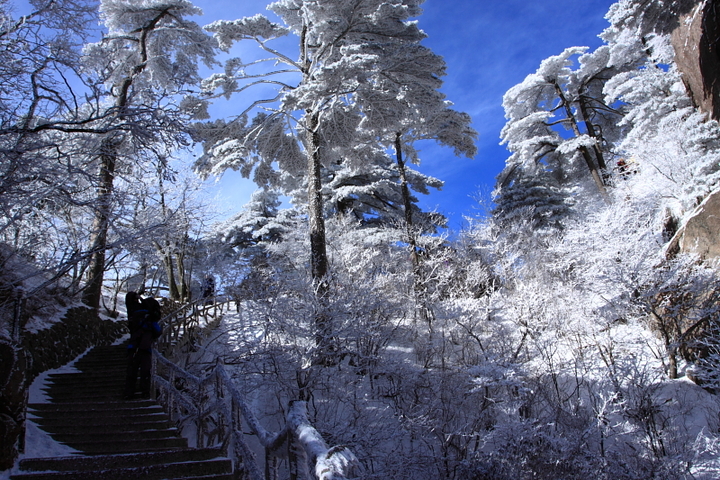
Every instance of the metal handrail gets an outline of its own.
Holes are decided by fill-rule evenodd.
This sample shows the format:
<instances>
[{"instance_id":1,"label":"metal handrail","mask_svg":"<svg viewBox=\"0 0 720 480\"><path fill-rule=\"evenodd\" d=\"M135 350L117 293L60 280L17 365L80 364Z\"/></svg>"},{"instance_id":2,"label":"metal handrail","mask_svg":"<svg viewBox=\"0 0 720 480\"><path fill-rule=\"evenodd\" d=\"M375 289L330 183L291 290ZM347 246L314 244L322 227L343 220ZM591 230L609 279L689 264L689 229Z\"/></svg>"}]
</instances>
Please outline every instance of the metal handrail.
<instances>
[{"instance_id":1,"label":"metal handrail","mask_svg":"<svg viewBox=\"0 0 720 480\"><path fill-rule=\"evenodd\" d=\"M182 430L192 425L196 432L196 446L200 448L220 445L232 460L237 472L241 465L246 478L253 480L278 480L279 458L289 458L290 479L309 478L309 465L318 480L345 480L353 477L361 468L359 461L348 448L341 446L328 448L321 435L308 420L306 401L295 401L290 403L284 428L276 432L270 432L264 428L231 378L219 357L204 379L191 374L165 357L156 349L153 356L153 391L159 392L158 399L170 413L172 419ZM263 475L244 437L243 424L255 436L264 450L265 466ZM181 321L167 322L168 325L182 325L168 334L177 342L190 331L188 325L199 326L199 318L189 321L184 315ZM197 316L199 311L192 306L193 315ZM186 311L181 307L177 312Z\"/></svg>"}]
</instances>

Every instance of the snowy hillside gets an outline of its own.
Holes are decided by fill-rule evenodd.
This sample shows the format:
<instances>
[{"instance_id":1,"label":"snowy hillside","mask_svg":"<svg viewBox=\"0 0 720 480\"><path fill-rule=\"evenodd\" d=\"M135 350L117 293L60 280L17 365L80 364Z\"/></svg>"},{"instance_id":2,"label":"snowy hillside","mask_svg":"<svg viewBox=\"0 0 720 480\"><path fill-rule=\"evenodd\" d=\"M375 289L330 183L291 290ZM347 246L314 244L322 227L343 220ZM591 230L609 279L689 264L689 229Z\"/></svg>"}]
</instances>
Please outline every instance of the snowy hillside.
<instances>
[{"instance_id":1,"label":"snowy hillside","mask_svg":"<svg viewBox=\"0 0 720 480\"><path fill-rule=\"evenodd\" d=\"M0 141L4 146L0 179L0 381L29 369L18 360L22 337L51 328L68 306L83 303L104 316L122 320L124 292L139 290L165 299L167 319L189 305L223 305L222 323L205 337L189 337L172 359L199 379L222 363L268 430L279 429L293 401L307 401L311 421L329 445L344 446L360 460L363 479L513 480L518 479L707 480L720 478L720 281L719 269L720 125L694 89L690 73L700 75L710 90L717 82L707 64L718 46L711 34L720 24L709 1L620 0L610 8L600 48L570 46L541 62L503 96L506 124L498 134L508 153L487 215L469 219L465 230L448 233L444 215L421 208L418 196L449 185L420 171L420 147L431 141L469 158L477 154L471 116L454 108L441 91L445 61L423 43L421 0L280 0L270 5L271 14L215 22L204 28L188 18L200 12L186 0L155 1L103 0L99 5L66 0L39 5L37 12L17 22L3 3L0 61ZM218 222L199 178L231 169L256 182L259 190L232 216ZM0 417L8 433L21 431L24 384L12 391L4 385ZM69 453L28 422L24 457ZM9 434L0 461L15 465L21 436ZM246 43L263 52L260 60L232 56ZM220 118L216 107L224 100L233 101L234 115ZM693 73L693 51L708 55ZM98 19L104 37L90 42ZM42 376L27 388L37 397Z\"/></svg>"}]
</instances>

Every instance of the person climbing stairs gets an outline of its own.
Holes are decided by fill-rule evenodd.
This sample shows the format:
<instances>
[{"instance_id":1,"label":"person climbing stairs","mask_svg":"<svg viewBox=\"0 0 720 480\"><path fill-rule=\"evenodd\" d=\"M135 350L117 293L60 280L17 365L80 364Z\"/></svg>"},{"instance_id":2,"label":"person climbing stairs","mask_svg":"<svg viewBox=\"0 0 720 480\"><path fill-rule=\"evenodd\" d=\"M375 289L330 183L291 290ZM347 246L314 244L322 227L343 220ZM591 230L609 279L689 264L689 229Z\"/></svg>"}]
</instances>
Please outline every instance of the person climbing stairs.
<instances>
[{"instance_id":1,"label":"person climbing stairs","mask_svg":"<svg viewBox=\"0 0 720 480\"><path fill-rule=\"evenodd\" d=\"M75 362L76 372L49 374L43 389L50 401L46 403L32 403L28 405L28 417L55 440L75 450L71 456L43 458L24 458L19 463L20 472L10 475L11 480L91 479L95 480L144 479L208 479L229 480L234 478L232 462L220 448L190 448L186 439L182 437L160 405L153 399L124 400L124 389L127 365L125 345L96 346Z\"/></svg>"}]
</instances>

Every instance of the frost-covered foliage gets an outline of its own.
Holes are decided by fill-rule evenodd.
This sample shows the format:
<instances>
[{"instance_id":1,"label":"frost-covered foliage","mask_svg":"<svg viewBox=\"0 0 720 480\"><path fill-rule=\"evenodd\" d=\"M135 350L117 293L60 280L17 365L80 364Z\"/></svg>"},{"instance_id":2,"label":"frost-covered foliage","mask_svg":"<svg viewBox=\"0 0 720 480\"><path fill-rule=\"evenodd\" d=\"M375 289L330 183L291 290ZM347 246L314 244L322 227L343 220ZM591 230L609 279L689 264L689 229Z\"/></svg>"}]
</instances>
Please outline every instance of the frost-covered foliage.
<instances>
[{"instance_id":1,"label":"frost-covered foliage","mask_svg":"<svg viewBox=\"0 0 720 480\"><path fill-rule=\"evenodd\" d=\"M121 85L130 77L134 77L136 95L151 93L155 88L176 90L199 82L198 63L203 62L208 66L213 64L216 45L212 37L207 34L194 22L184 17L202 14L201 10L185 0L166 1L154 0L133 1L121 0L103 0L100 5L100 19L108 30L102 41L86 45L84 65L92 73L101 73L108 88L122 89Z\"/></svg>"},{"instance_id":2,"label":"frost-covered foliage","mask_svg":"<svg viewBox=\"0 0 720 480\"><path fill-rule=\"evenodd\" d=\"M612 24L602 33L602 37L612 45L613 50L617 52L615 58L624 61L637 55L636 52L644 50L638 46L651 47L656 38L667 46L663 38L670 34L679 25L681 16L689 13L700 3L694 0L672 0L656 1L634 0L621 0L611 6L605 18ZM672 49L661 49L672 57Z\"/></svg>"},{"instance_id":3,"label":"frost-covered foliage","mask_svg":"<svg viewBox=\"0 0 720 480\"><path fill-rule=\"evenodd\" d=\"M611 25L601 36L608 43L594 52L574 48L544 61L537 72L509 91L504 100L509 121L502 133L512 154L498 182L496 215L465 233L468 242L489 246L498 285L488 307L498 322L504 320L515 343L519 407L483 438L484 442L468 468L467 478L583 478L591 474L603 478L711 478L718 475L716 417L719 405L714 389L717 384L717 265L680 254L668 247L673 235L703 199L717 190L720 165L717 122L708 120L693 107L675 66L668 36L681 2L620 2L608 14ZM600 170L607 193L606 203L588 197L581 178L565 162L584 147L596 162L601 154L607 165ZM591 78L594 115L586 115L579 100L586 91L576 86ZM565 133L557 125L571 125Z\"/></svg>"},{"instance_id":4,"label":"frost-covered foliage","mask_svg":"<svg viewBox=\"0 0 720 480\"><path fill-rule=\"evenodd\" d=\"M362 118L360 107L375 111L373 82L387 70L386 63L394 63L394 57L381 49L383 45L403 44L409 46L425 38L415 23L406 19L419 14L418 1L386 3L369 0L361 2L276 2L269 7L284 21L287 27L273 24L263 17L257 16L230 22L217 22L207 27L225 45L244 39L256 40L283 68L252 74L249 69L257 66L243 63L240 59L232 59L226 64L225 73L215 74L205 82L206 90L214 91L221 87L226 95L263 85L274 85L276 89L268 100L259 100L250 106L265 104L267 113L261 113L251 121L246 129L234 127L248 121L243 117L224 126L225 131L215 129L216 135L208 136L201 125L197 134L206 144L206 155L198 167L206 172L209 165L220 171L229 168L249 168L277 161L281 171L297 174L303 165L301 151L308 148L303 128L308 127L317 132L322 150L322 163L326 166L341 161L359 166L367 162L368 154L375 155L374 148L364 149L357 136L357 127ZM300 39L300 59L294 60L281 52L270 49L268 42L286 35L290 31ZM268 138L278 137L283 130L298 133L287 142L301 142L297 148L290 149L279 143L272 147ZM427 72L414 67L402 84ZM308 124L311 117L307 112L318 114L317 125ZM255 178L261 185L270 181L265 174ZM433 88L439 87L438 80L433 79Z\"/></svg>"},{"instance_id":5,"label":"frost-covered foliage","mask_svg":"<svg viewBox=\"0 0 720 480\"><path fill-rule=\"evenodd\" d=\"M351 214L361 225L371 228L405 222L407 233L394 241L406 240L414 249L413 214L419 210L409 188L425 194L429 187L441 187L440 181L407 169L405 161L418 163L413 141L431 139L454 148L457 153L472 155L475 150L469 116L454 111L439 90L445 62L420 43L426 37L412 18L419 15L421 0L304 1L280 0L267 7L281 19L282 26L258 15L232 22L216 22L206 27L224 48L243 40L254 41L269 57L254 61L228 60L224 73L214 74L203 83L208 94L229 97L259 92L233 120L198 124L194 138L203 143L203 155L195 165L202 174L217 173L232 168L253 179L262 187L278 189L298 207L307 206L310 272L318 302L315 309L317 355L334 356L339 346L334 338L343 321L332 312L334 275L326 232L326 219L340 220ZM443 216L428 214L414 217L422 226L418 230L432 232L444 224ZM299 59L291 48L274 46L290 32L298 40Z\"/></svg>"},{"instance_id":6,"label":"frost-covered foliage","mask_svg":"<svg viewBox=\"0 0 720 480\"><path fill-rule=\"evenodd\" d=\"M215 228L224 235L223 241L234 247L246 248L261 242L269 242L274 243L280 241L285 234L295 226L289 221L293 212L286 210L280 210L281 203L278 193L270 190L257 190L252 194L251 198L240 213L219 225Z\"/></svg>"},{"instance_id":7,"label":"frost-covered foliage","mask_svg":"<svg viewBox=\"0 0 720 480\"><path fill-rule=\"evenodd\" d=\"M415 209L403 186L419 194L443 184L403 165L418 161L415 142L432 138L464 155L474 153L469 117L453 110L437 89L445 68L441 59L421 45L424 35L412 18L420 14L420 0L280 1L270 7L283 21L282 26L260 15L208 26L223 50L240 40L256 42L277 64L250 73L265 62L232 60L203 83L209 93L230 97L271 85L269 97L253 97L237 117L197 125L194 134L205 146L196 168L212 175L233 167L262 186L240 213L204 232L206 218L167 163L172 147L182 142L181 113L130 103L138 121L127 127L127 116L111 117L120 136L137 133L137 143L110 144L117 160L109 262L121 283L127 267L162 287L192 290L193 278L216 277L219 299L234 302L220 329L194 351L196 373L221 356L266 426L276 425L291 400L308 399L312 421L329 444L347 446L365 467L360 478L433 479L711 479L720 476L718 281L716 265L668 248L677 231L703 197L718 190L720 139L717 126L694 110L673 63L667 35L686 2L622 0L610 9L604 45L594 51L574 46L549 59L504 97L508 122L502 134L511 154L498 182L495 214L456 236L424 235L443 220ZM105 41L87 49L119 53L98 76L109 80L109 96L121 93L122 80L137 74L137 100L166 101L145 88L152 80L170 91L198 78L191 64L210 53L206 45L182 44L206 38L184 21L166 25L177 53L138 64L144 52L123 47L143 22L165 19L161 6L186 14L197 12L188 2L133 2L155 13L125 10L126 3L107 1L102 10L111 29ZM38 248L34 264L77 254L70 239L50 242L34 234L51 225L71 238L90 228L91 215L75 215L95 194L91 170L78 177L59 176L55 186L77 203L57 201L29 208L37 197L28 196L15 208L7 201L6 238ZM321 222L328 267L319 283L307 252ZM176 99L197 119L208 112L206 98L198 94ZM277 40L298 37L298 60L271 47ZM2 263L21 275L24 263L3 248ZM282 194L318 210L283 209ZM21 279L3 273L2 295ZM407 198L414 222L430 226L408 229ZM163 119L143 131L141 119ZM22 218L24 228L13 231L14 214ZM134 145L153 145L152 151L135 150Z\"/></svg>"},{"instance_id":8,"label":"frost-covered foliage","mask_svg":"<svg viewBox=\"0 0 720 480\"><path fill-rule=\"evenodd\" d=\"M513 238L531 236L531 230L496 230L485 223L465 233L461 242L429 249L423 264L432 322L420 323L413 314L414 276L404 250L392 245L397 231L358 229L357 221L328 221L328 237L336 287L329 311L338 320L336 333L342 361L331 367L312 365L314 298L304 270L308 268L298 257L306 232L290 231L283 242L268 245L263 265L256 264L241 302L237 319L227 318L224 335L207 346L237 367L236 378L268 425L282 417L286 400L303 395L310 401L312 419L329 443L347 445L363 463L366 472L359 478L582 478L587 477L633 479L656 478L710 478L717 473L717 398L687 381L669 381L658 356L664 345L646 326L643 303L651 293L621 295L626 285L616 285L617 298L608 303L597 290L633 274L621 264L596 280L583 264L568 268L565 261L573 240L555 236L537 240L524 254ZM606 265L619 264L613 256Z\"/></svg>"},{"instance_id":9,"label":"frost-covered foliage","mask_svg":"<svg viewBox=\"0 0 720 480\"><path fill-rule=\"evenodd\" d=\"M326 169L325 208L328 215L352 215L363 225L397 225L404 220L406 207L401 177L398 167L388 156L386 152L377 151L378 159L371 165L362 166L344 165L332 165ZM434 231L436 227L445 225L445 219L441 215L422 211L417 205L418 198L411 192L408 198L414 222L426 231ZM427 195L430 187L440 189L445 182L421 173L411 168L404 168L404 178L412 190Z\"/></svg>"},{"instance_id":10,"label":"frost-covered foliage","mask_svg":"<svg viewBox=\"0 0 720 480\"><path fill-rule=\"evenodd\" d=\"M39 327L36 325L50 324L68 304L65 291L57 288L57 280L15 252L11 246L3 243L0 247L0 301L0 339L13 341L17 341L24 331Z\"/></svg>"},{"instance_id":11,"label":"frost-covered foliage","mask_svg":"<svg viewBox=\"0 0 720 480\"><path fill-rule=\"evenodd\" d=\"M590 181L594 182L596 189L605 194L608 174L607 157L611 156L611 147L618 134L617 123L621 113L607 103L603 96L603 87L608 78L618 72L634 66L632 61L616 66L609 63L610 47L604 46L589 54L584 47L569 48L559 55L544 60L537 71L505 94L503 103L508 121L500 136L512 154L499 178L499 182L495 193L497 202L496 215L502 217L523 206L537 205L539 221L554 223L563 218L563 209L557 207L563 203L567 207L579 202L583 207L588 201L574 202L573 197L592 197L592 190L588 190ZM554 199L544 206L536 192L539 183L546 185L547 192L554 192L547 197Z\"/></svg>"},{"instance_id":12,"label":"frost-covered foliage","mask_svg":"<svg viewBox=\"0 0 720 480\"><path fill-rule=\"evenodd\" d=\"M496 404L514 407L503 416L495 415L493 428L478 433L479 448L465 465L467 478L579 478L590 474L605 478L641 479L654 475L664 479L691 478L689 472L718 472L712 454L695 455L692 449L698 442L714 444L718 398L686 380L668 380L672 373L670 355L677 355L677 365L699 353L695 340L687 341L683 352L671 350L698 332L692 325L703 318L712 318L715 283L688 263L657 270L662 249L662 226L648 220L645 209L623 212L633 206L627 203L599 214L594 220L565 225L561 234L536 235L530 215L525 223L516 222L511 230L482 225L466 233L468 245L485 245L498 283L493 295L483 298L483 309L456 301L450 319L457 319L472 312L486 311L485 325L505 325L502 332L485 340L485 345L505 340L511 361L491 361L493 375L480 368L467 372L478 385L493 385L493 379L512 380L513 389L494 399ZM468 324L487 336L492 330L477 320ZM715 473L707 473L699 478L711 478Z\"/></svg>"},{"instance_id":13,"label":"frost-covered foliage","mask_svg":"<svg viewBox=\"0 0 720 480\"><path fill-rule=\"evenodd\" d=\"M325 164L327 185L337 186L337 194L326 193L328 247L333 295L321 306L306 275L304 223L285 231L277 243L254 237L263 246L244 281L237 323L229 323L223 339L234 353L229 354L269 422L281 414L285 400L300 397L312 400L312 417L329 443L347 445L366 467L362 478L538 479L712 479L719 474L717 367L717 276L715 267L684 255L669 256L668 243L701 198L718 189L717 125L695 112L668 54L667 25L652 29L644 18L641 39L629 16L642 2L621 2L611 9L605 45L593 52L575 47L544 61L538 70L504 97L508 123L502 134L512 154L498 182L495 216L475 223L456 238L419 237L414 257L396 241L404 232L369 222L342 204L372 195L395 178L346 168L371 150L359 150L342 165ZM314 319L321 308L335 320L333 365L313 363ZM247 238L265 229L266 215L255 201L252 218L246 216L236 238ZM356 196L342 196L348 183Z\"/></svg>"},{"instance_id":14,"label":"frost-covered foliage","mask_svg":"<svg viewBox=\"0 0 720 480\"><path fill-rule=\"evenodd\" d=\"M3 154L0 191L0 237L47 274L60 280L70 297L94 283L98 296L102 285L102 272L123 256L121 243L128 245L148 231L134 223L134 212L143 210L144 180L154 174L178 149L188 145L184 124L189 115L176 107L179 98L171 98L198 81L198 62L211 63L215 47L213 38L184 16L200 13L188 2L90 2L72 0L56 2L30 1L37 10L15 21L2 9L6 22L0 40L3 44L0 71L3 85L12 87L3 93L0 107L3 126L0 131ZM103 40L86 44L90 37ZM131 232L130 225L140 230Z\"/></svg>"},{"instance_id":15,"label":"frost-covered foliage","mask_svg":"<svg viewBox=\"0 0 720 480\"><path fill-rule=\"evenodd\" d=\"M1 33L0 39L0 149L3 153L0 162L0 241L6 243L15 253L34 265L36 274L48 276L43 279L63 276L81 260L78 247L85 239L83 229L86 225L80 216L88 185L77 159L87 145L83 139L60 132L79 128L94 117L85 110L76 108L74 86L84 84L76 73L82 43L89 33L90 25L96 18L91 7L84 3L71 0L55 2L33 2L37 9L22 18L13 18L11 4L5 1L0 4Z\"/></svg>"},{"instance_id":16,"label":"frost-covered foliage","mask_svg":"<svg viewBox=\"0 0 720 480\"><path fill-rule=\"evenodd\" d=\"M601 36L607 43L593 52L577 47L566 49L562 54L543 61L538 71L506 94L504 101L508 122L501 135L512 154L498 180L496 216L502 218L524 207L535 208L539 219L568 214L568 208L559 209L558 204L587 212L588 201L582 193L583 181L577 174L589 167L599 169L604 185L626 188L631 177L643 165L656 171L652 180L642 175L633 188L653 188L675 198L677 204L669 206L673 214L681 216L714 189L718 182L717 133L716 122L709 122L694 109L680 77L672 62L673 54L668 35L668 18L659 19L638 2L624 1L613 6L607 16L612 25ZM671 7L682 10L688 6L676 1ZM664 8L650 2L650 10ZM577 58L577 67L573 68L573 58ZM539 188L547 190L539 195Z\"/></svg>"},{"instance_id":17,"label":"frost-covered foliage","mask_svg":"<svg viewBox=\"0 0 720 480\"><path fill-rule=\"evenodd\" d=\"M718 187L720 176L720 135L717 122L707 120L704 115L693 108L685 90L679 74L673 69L667 72L656 68L650 68L638 72L621 75L609 81L605 91L609 98L616 98L631 105L623 121L623 125L630 127L627 135L618 146L631 165L627 178L618 186L622 189L631 188L639 195L665 199L661 202L677 217L681 217L699 204L702 199ZM643 176L636 176L632 173L642 169Z\"/></svg>"},{"instance_id":18,"label":"frost-covered foliage","mask_svg":"<svg viewBox=\"0 0 720 480\"><path fill-rule=\"evenodd\" d=\"M208 66L214 61L215 41L194 22L185 20L183 16L198 14L199 10L184 0L161 2L150 0L137 3L120 0L108 0L100 3L100 17L108 32L100 42L86 45L84 49L84 74L95 80L96 92L101 95L97 100L106 135L94 135L93 139L97 144L93 152L88 154L93 164L97 165L96 183L97 195L92 228L89 243L91 252L83 301L97 309L101 299L111 218L113 217L113 194L117 167L135 160L141 165L154 157L160 166L164 162L168 152L187 145L185 122L187 113L180 111L173 105L173 98L181 94L183 89L199 82L198 64L201 60ZM190 114L199 114L196 109Z\"/></svg>"},{"instance_id":19,"label":"frost-covered foliage","mask_svg":"<svg viewBox=\"0 0 720 480\"><path fill-rule=\"evenodd\" d=\"M413 210L419 223L428 222L431 230L444 222L437 216L420 214L415 197L405 191L407 185L419 194L442 185L440 181L406 168L403 161L418 163L419 159L412 145L416 140L433 139L454 149L459 154L474 155L474 136L469 116L452 110L439 90L445 70L444 60L420 43L426 36L410 18L420 15L420 0L388 1L277 1L268 7L284 21L280 26L259 15L230 22L221 20L208 26L224 49L241 40L253 40L272 57L256 62L232 59L226 63L225 72L214 74L204 82L206 90L227 96L272 87L272 93L263 99L254 98L236 120L198 125L195 136L204 143L204 156L196 163L200 172L218 174L232 167L263 186L279 187L297 206L308 205L313 238L321 238L324 214L353 215L367 225L388 224L404 218L406 210ZM298 38L300 59L270 45L291 33ZM318 241L311 244L313 260L324 257ZM275 67L265 65L271 60L277 63ZM395 148L396 159L388 154Z\"/></svg>"}]
</instances>

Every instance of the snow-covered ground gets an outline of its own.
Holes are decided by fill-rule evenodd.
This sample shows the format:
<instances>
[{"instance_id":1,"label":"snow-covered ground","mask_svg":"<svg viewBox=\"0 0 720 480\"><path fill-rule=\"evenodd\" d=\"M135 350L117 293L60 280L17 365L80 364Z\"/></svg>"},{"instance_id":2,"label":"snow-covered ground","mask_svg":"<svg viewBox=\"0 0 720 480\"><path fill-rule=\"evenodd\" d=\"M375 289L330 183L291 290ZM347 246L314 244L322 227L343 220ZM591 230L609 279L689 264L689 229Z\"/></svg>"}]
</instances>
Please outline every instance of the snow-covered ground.
<instances>
[{"instance_id":1,"label":"snow-covered ground","mask_svg":"<svg viewBox=\"0 0 720 480\"><path fill-rule=\"evenodd\" d=\"M283 374L262 374L263 349L274 343L278 348L278 337L284 337L282 350L274 353L276 361L287 362L284 367L292 367L293 354L284 355L289 351L301 352L304 347L286 331L282 335L248 301L237 314L233 304L226 309L220 331L212 332L194 355L198 365L206 364L219 355L238 360L246 366L227 366L237 369L237 378L241 387L250 390L248 401L259 416L263 416L268 428L273 429L282 418L273 409L284 405L283 395L297 387L280 384ZM332 374L333 387L327 390L320 384L315 394L315 412L321 426L332 427L339 436L334 441L349 433L359 438L349 445L361 462L372 460L381 466L383 457L397 451L407 456L408 439L391 403L378 396L377 384L386 381L381 377L370 381L369 376L359 377L349 368L343 367L343 374L339 369ZM662 409L662 415L670 421L666 428L684 439L694 458L685 478L708 480L720 478L720 443L716 438L720 425L720 404L718 398L686 379L668 380L660 377L648 387L653 396L652 404ZM440 372L425 371L417 364L418 356L413 346L405 341L393 341L382 352L385 362L397 366L399 374L412 376L414 371L452 386L463 375L444 380ZM74 454L73 450L57 442L36 426L31 416L27 419L26 448L20 458L50 457ZM617 329L615 347L631 357L641 354L639 344L647 348L653 340L643 328L620 325ZM637 433L636 427L620 414L608 417L614 437L605 441L632 444ZM75 372L74 361L65 366L43 373L32 383L29 403L44 403L49 400L41 389L50 373ZM7 480L17 469L17 464L13 470L0 473L0 480ZM369 450L364 437L381 439ZM573 363L569 349L563 361ZM603 381L599 367L597 383ZM589 377L584 379L588 384L596 381ZM457 408L450 405L443 405L448 409ZM451 369L447 375L456 375ZM259 352L258 361L253 355ZM406 468L421 468L413 465Z\"/></svg>"}]
</instances>

